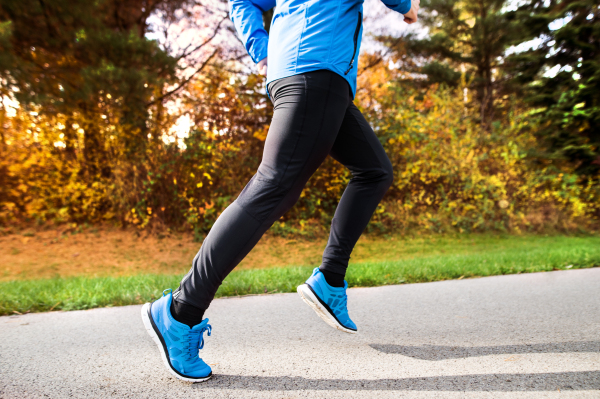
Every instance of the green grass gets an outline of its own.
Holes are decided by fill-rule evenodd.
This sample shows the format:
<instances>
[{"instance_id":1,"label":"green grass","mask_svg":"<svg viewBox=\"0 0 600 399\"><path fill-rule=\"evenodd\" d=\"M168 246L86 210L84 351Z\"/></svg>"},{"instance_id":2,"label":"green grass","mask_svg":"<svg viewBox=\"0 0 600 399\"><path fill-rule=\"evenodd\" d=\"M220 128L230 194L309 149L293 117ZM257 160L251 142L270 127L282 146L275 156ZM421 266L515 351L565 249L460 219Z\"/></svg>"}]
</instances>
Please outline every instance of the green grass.
<instances>
[{"instance_id":1,"label":"green grass","mask_svg":"<svg viewBox=\"0 0 600 399\"><path fill-rule=\"evenodd\" d=\"M347 278L350 287L426 282L461 278L593 267L600 265L600 237L542 237L538 236L520 237L512 236L471 240L463 238L439 238L421 244L447 249L446 254L435 251L420 253L394 261L367 261L351 265ZM181 275L166 275L147 274L124 277L78 277L12 281L0 283L0 314L83 309L107 306L117 306L143 303L157 298L163 288L178 286ZM229 275L217 293L217 297L280 292L293 292L307 277L314 266L293 267L235 271ZM415 247L410 239L402 243L407 249Z\"/></svg>"}]
</instances>

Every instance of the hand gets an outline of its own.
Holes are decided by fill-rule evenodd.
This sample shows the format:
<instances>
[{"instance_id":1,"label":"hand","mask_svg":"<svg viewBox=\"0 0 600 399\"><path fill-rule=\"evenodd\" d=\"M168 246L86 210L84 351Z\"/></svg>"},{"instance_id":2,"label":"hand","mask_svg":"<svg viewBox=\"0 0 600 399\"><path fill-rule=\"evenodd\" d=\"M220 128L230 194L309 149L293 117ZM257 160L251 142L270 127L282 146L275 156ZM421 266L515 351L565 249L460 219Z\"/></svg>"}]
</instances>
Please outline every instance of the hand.
<instances>
[{"instance_id":1,"label":"hand","mask_svg":"<svg viewBox=\"0 0 600 399\"><path fill-rule=\"evenodd\" d=\"M404 15L404 20L407 24L411 24L417 22L418 18L418 13L420 6L420 0L412 0L411 5L411 9L405 14Z\"/></svg>"},{"instance_id":2,"label":"hand","mask_svg":"<svg viewBox=\"0 0 600 399\"><path fill-rule=\"evenodd\" d=\"M267 72L267 65L268 57L266 57L260 61L259 62L257 65L258 71L260 75L266 76ZM420 0L416 0L418 1Z\"/></svg>"}]
</instances>

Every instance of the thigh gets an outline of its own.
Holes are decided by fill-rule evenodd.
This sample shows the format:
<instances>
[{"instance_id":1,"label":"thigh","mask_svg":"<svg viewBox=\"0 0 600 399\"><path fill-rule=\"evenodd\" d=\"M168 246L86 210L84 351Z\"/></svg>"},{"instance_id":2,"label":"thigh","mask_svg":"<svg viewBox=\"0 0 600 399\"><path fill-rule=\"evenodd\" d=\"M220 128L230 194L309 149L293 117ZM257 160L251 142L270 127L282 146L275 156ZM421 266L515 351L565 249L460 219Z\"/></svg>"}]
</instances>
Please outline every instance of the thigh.
<instances>
[{"instance_id":1,"label":"thigh","mask_svg":"<svg viewBox=\"0 0 600 399\"><path fill-rule=\"evenodd\" d=\"M307 180L328 155L340 128L349 102L348 85L345 79L330 71L317 71L282 79L269 86L274 106L274 116L265 143L262 162L258 170L257 178L267 180L280 186L291 187L297 181Z\"/></svg>"},{"instance_id":2,"label":"thigh","mask_svg":"<svg viewBox=\"0 0 600 399\"><path fill-rule=\"evenodd\" d=\"M274 106L274 116L265 143L262 160L257 172L246 186L236 201L257 220L271 222L289 209L297 200L305 184L329 153L342 123L349 100L348 83L338 75L327 71L319 71L282 79L269 86Z\"/></svg>"},{"instance_id":3,"label":"thigh","mask_svg":"<svg viewBox=\"0 0 600 399\"><path fill-rule=\"evenodd\" d=\"M358 108L353 103L348 106L342 123L335 142L330 151L331 156L350 170L355 177L370 177L373 172L378 173L382 171L390 174L392 170L392 166L382 145L372 129Z\"/></svg>"}]
</instances>

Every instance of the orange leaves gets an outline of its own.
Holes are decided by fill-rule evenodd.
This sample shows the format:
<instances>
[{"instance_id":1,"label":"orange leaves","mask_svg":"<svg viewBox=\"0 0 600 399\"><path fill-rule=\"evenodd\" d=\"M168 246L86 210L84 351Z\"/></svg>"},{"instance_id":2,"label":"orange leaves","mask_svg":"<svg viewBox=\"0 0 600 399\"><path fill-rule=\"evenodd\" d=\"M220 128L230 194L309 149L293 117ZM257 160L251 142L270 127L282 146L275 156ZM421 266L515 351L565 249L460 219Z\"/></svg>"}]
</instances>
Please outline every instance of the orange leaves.
<instances>
[{"instance_id":1,"label":"orange leaves","mask_svg":"<svg viewBox=\"0 0 600 399\"><path fill-rule=\"evenodd\" d=\"M560 189L557 181L549 178L549 170L537 170L525 157L527 150L537 144L532 135L520 133L520 126L526 123L518 114L496 127L492 132L482 131L478 124L476 110L465 109L463 89L446 89L434 85L423 91L412 89L410 83L395 85L380 85L375 89L365 86L359 92L359 102L384 144L395 170L394 188L386 198L389 202L392 195L404 205L394 209L407 221L400 226L409 226L412 220L425 228L439 229L443 220L463 231L513 228L518 218L516 213L525 214L548 204L573 217L597 213L599 207L580 200L581 194L575 191L579 184L572 182L568 193ZM377 70L373 75L362 80L363 84L372 84L384 74ZM540 193L551 193L542 199ZM367 97L376 93L376 100ZM422 213L427 217L419 218Z\"/></svg>"},{"instance_id":2,"label":"orange leaves","mask_svg":"<svg viewBox=\"0 0 600 399\"><path fill-rule=\"evenodd\" d=\"M42 222L104 222L134 225L145 230L157 225L193 229L201 235L209 230L218 216L237 196L259 166L270 120L270 105L264 93L264 79L253 75L243 79L222 68L214 68L191 85L173 115L155 107L146 132L116 123L117 109L86 117L80 114L45 117L19 110L14 118L9 118L5 131L6 149L0 157L0 223L6 224L27 219ZM537 146L530 121L516 113L491 131L482 132L475 120L476 110L465 108L462 89L448 89L435 86L424 89L413 88L399 80L400 72L381 62L362 71L356 101L378 135L394 167L394 184L375 213L369 228L384 231L393 229L445 231L452 228L460 231L522 229L549 223L551 216L537 217L550 209L565 215L562 219L585 218L592 220L600 211L600 192L596 181L581 182L569 170L528 163L527 151ZM325 231L350 177L349 171L328 158L306 185L298 202L274 228L279 234L308 234L314 230ZM189 114L194 124L183 148L160 138L182 114ZM105 157L94 163L86 161L86 136L93 126L103 126L96 137ZM148 137L148 146L143 148L143 157L130 158L125 138L137 134ZM529 130L521 134L521 127L527 124ZM112 115L105 120L98 115Z\"/></svg>"},{"instance_id":3,"label":"orange leaves","mask_svg":"<svg viewBox=\"0 0 600 399\"><path fill-rule=\"evenodd\" d=\"M269 125L264 125L263 128L254 132L253 137L254 137L263 142L265 141L268 133L269 127Z\"/></svg>"},{"instance_id":4,"label":"orange leaves","mask_svg":"<svg viewBox=\"0 0 600 399\"><path fill-rule=\"evenodd\" d=\"M206 202L204 203L204 207L198 207L198 211L200 215L203 215L208 211L214 208L215 203L212 200L210 203Z\"/></svg>"}]
</instances>

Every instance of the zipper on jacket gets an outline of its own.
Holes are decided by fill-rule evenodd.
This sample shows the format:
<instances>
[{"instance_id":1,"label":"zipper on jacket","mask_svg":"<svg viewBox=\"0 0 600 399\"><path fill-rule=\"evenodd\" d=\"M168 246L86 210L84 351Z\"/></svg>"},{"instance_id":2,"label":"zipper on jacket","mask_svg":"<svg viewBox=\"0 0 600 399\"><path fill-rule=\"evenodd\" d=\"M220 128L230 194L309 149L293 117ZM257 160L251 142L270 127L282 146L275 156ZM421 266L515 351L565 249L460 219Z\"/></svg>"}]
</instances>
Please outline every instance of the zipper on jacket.
<instances>
[{"instance_id":1,"label":"zipper on jacket","mask_svg":"<svg viewBox=\"0 0 600 399\"><path fill-rule=\"evenodd\" d=\"M358 42L358 38L360 31L362 23L362 12L358 12L358 19L356 28L354 34L354 48L353 52L352 59L346 72L345 73L346 76L352 68L355 60Z\"/></svg>"}]
</instances>

